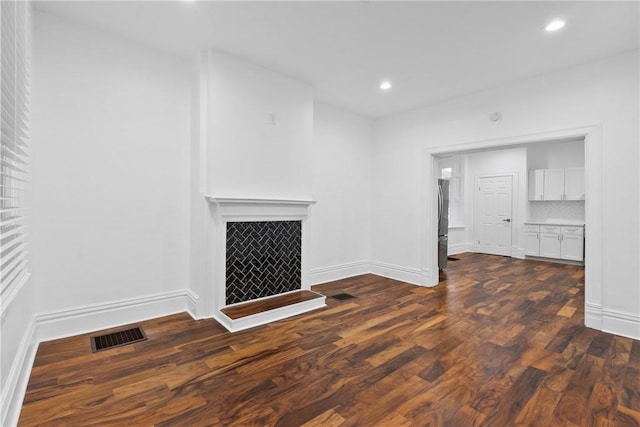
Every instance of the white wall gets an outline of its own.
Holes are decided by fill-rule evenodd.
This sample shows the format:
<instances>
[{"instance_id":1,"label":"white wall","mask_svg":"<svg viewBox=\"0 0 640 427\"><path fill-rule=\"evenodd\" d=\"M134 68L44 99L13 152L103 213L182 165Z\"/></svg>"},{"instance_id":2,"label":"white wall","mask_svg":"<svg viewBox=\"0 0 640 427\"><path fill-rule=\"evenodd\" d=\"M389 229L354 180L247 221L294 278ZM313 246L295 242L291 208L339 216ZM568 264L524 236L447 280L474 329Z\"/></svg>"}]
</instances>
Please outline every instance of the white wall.
<instances>
[{"instance_id":1,"label":"white wall","mask_svg":"<svg viewBox=\"0 0 640 427\"><path fill-rule=\"evenodd\" d=\"M210 51L206 59L208 74L208 92L207 159L208 193L218 196L235 197L309 198L311 189L311 151L313 116L313 90L310 86L283 75L220 52Z\"/></svg>"},{"instance_id":2,"label":"white wall","mask_svg":"<svg viewBox=\"0 0 640 427\"><path fill-rule=\"evenodd\" d=\"M35 13L33 108L33 180L34 218L31 236L37 311L51 317L77 314L74 309L170 292L186 288L188 282L190 65L188 61L41 13ZM113 314L99 321L112 326L125 319ZM91 328L99 325L79 324L76 328Z\"/></svg>"},{"instance_id":3,"label":"white wall","mask_svg":"<svg viewBox=\"0 0 640 427\"><path fill-rule=\"evenodd\" d=\"M527 147L527 161L529 169L542 169L563 168L584 167L585 163L585 153L584 140L576 141L560 141L549 143L538 143Z\"/></svg>"},{"instance_id":4,"label":"white wall","mask_svg":"<svg viewBox=\"0 0 640 427\"><path fill-rule=\"evenodd\" d=\"M213 50L200 53L194 64L196 70L192 76L195 85L193 110L190 201L191 205L191 261L190 288L198 297L195 316L200 317L217 316L217 308L224 306L224 295L219 284L224 288L224 256L220 257L220 241L224 238L223 223L204 198L208 195L218 198L308 200L312 198L312 170L311 155L313 131L313 90L311 86L237 57ZM308 250L307 222L303 224L303 254ZM308 278L307 259L303 263L303 288L309 284L304 281Z\"/></svg>"},{"instance_id":5,"label":"white wall","mask_svg":"<svg viewBox=\"0 0 640 427\"><path fill-rule=\"evenodd\" d=\"M330 105L316 102L314 107L313 142L312 156L313 160L313 197L316 202L311 211L311 265L312 283L319 283L352 275L368 272L369 267L371 192L372 171L371 166L373 124L371 120Z\"/></svg>"},{"instance_id":6,"label":"white wall","mask_svg":"<svg viewBox=\"0 0 640 427\"><path fill-rule=\"evenodd\" d=\"M636 261L640 258L639 243L639 194L635 190L639 185L638 165L639 127L639 85L638 52L634 51L581 66L498 87L425 108L391 116L378 121L375 126L374 159L374 185L372 223L372 259L394 264L418 272L424 255L421 249L423 162L423 150L428 147L439 147L540 133L583 126L602 125L603 156L603 241L591 244L601 245L604 252L602 310L616 314L629 325L640 324L640 289ZM497 122L489 121L489 115L495 111L503 112L503 119Z\"/></svg>"}]
</instances>

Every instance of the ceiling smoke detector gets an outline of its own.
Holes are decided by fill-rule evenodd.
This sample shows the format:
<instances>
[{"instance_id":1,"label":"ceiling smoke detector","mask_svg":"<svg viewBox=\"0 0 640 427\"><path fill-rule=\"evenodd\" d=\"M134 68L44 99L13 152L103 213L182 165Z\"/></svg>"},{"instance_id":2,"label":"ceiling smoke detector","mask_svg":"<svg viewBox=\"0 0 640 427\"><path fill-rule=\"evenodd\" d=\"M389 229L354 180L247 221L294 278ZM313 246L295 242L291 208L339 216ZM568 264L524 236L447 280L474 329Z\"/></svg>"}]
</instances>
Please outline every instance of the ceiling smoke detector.
<instances>
[{"instance_id":1,"label":"ceiling smoke detector","mask_svg":"<svg viewBox=\"0 0 640 427\"><path fill-rule=\"evenodd\" d=\"M490 120L494 122L499 121L502 117L502 113L498 112L495 112L490 115Z\"/></svg>"}]
</instances>

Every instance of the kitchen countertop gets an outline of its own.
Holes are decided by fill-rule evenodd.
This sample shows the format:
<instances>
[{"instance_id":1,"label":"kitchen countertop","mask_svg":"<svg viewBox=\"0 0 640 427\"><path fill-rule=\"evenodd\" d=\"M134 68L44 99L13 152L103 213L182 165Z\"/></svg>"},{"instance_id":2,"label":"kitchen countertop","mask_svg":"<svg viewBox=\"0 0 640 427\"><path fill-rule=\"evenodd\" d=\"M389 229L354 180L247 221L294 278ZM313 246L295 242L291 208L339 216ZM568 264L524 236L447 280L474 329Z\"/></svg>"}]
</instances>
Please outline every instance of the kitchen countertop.
<instances>
[{"instance_id":1,"label":"kitchen countertop","mask_svg":"<svg viewBox=\"0 0 640 427\"><path fill-rule=\"evenodd\" d=\"M524 224L535 225L547 225L568 226L585 226L584 222L577 221L563 220L527 220Z\"/></svg>"}]
</instances>

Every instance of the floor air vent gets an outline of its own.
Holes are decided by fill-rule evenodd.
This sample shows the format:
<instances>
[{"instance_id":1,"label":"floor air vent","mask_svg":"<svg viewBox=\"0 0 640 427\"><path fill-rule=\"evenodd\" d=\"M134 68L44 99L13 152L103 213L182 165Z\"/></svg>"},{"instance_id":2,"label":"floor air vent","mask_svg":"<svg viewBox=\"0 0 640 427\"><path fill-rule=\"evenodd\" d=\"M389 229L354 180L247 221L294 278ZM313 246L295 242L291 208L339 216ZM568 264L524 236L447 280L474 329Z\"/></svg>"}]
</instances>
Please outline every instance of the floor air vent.
<instances>
[{"instance_id":1,"label":"floor air vent","mask_svg":"<svg viewBox=\"0 0 640 427\"><path fill-rule=\"evenodd\" d=\"M142 328L138 326L134 328L120 331L104 335L91 337L91 346L93 352L97 352L134 343L146 340L148 339Z\"/></svg>"},{"instance_id":2,"label":"floor air vent","mask_svg":"<svg viewBox=\"0 0 640 427\"><path fill-rule=\"evenodd\" d=\"M341 294L332 295L331 297L338 300L345 300L353 298L357 298L355 296L345 293L339 293Z\"/></svg>"}]
</instances>

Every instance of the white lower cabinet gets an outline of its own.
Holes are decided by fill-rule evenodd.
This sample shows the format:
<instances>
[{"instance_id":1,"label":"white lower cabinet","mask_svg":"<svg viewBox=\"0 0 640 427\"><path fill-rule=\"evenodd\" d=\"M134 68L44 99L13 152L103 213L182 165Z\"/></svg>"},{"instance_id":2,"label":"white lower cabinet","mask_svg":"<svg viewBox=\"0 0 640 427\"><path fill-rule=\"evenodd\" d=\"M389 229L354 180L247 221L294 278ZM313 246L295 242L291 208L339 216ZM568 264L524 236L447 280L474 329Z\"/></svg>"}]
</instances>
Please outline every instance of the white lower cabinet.
<instances>
[{"instance_id":1,"label":"white lower cabinet","mask_svg":"<svg viewBox=\"0 0 640 427\"><path fill-rule=\"evenodd\" d=\"M584 257L584 227L580 226L567 226L525 225L525 255L577 261L583 261Z\"/></svg>"},{"instance_id":2,"label":"white lower cabinet","mask_svg":"<svg viewBox=\"0 0 640 427\"><path fill-rule=\"evenodd\" d=\"M560 227L547 227L541 226L540 245L540 256L544 257L557 258L561 258L561 250L560 231Z\"/></svg>"},{"instance_id":3,"label":"white lower cabinet","mask_svg":"<svg viewBox=\"0 0 640 427\"><path fill-rule=\"evenodd\" d=\"M578 261L582 261L584 258L584 227L564 227L562 227L561 238L561 254L563 259Z\"/></svg>"},{"instance_id":4,"label":"white lower cabinet","mask_svg":"<svg viewBox=\"0 0 640 427\"><path fill-rule=\"evenodd\" d=\"M525 238L524 243L525 251L525 255L534 256L540 256L539 225L525 225Z\"/></svg>"}]
</instances>

